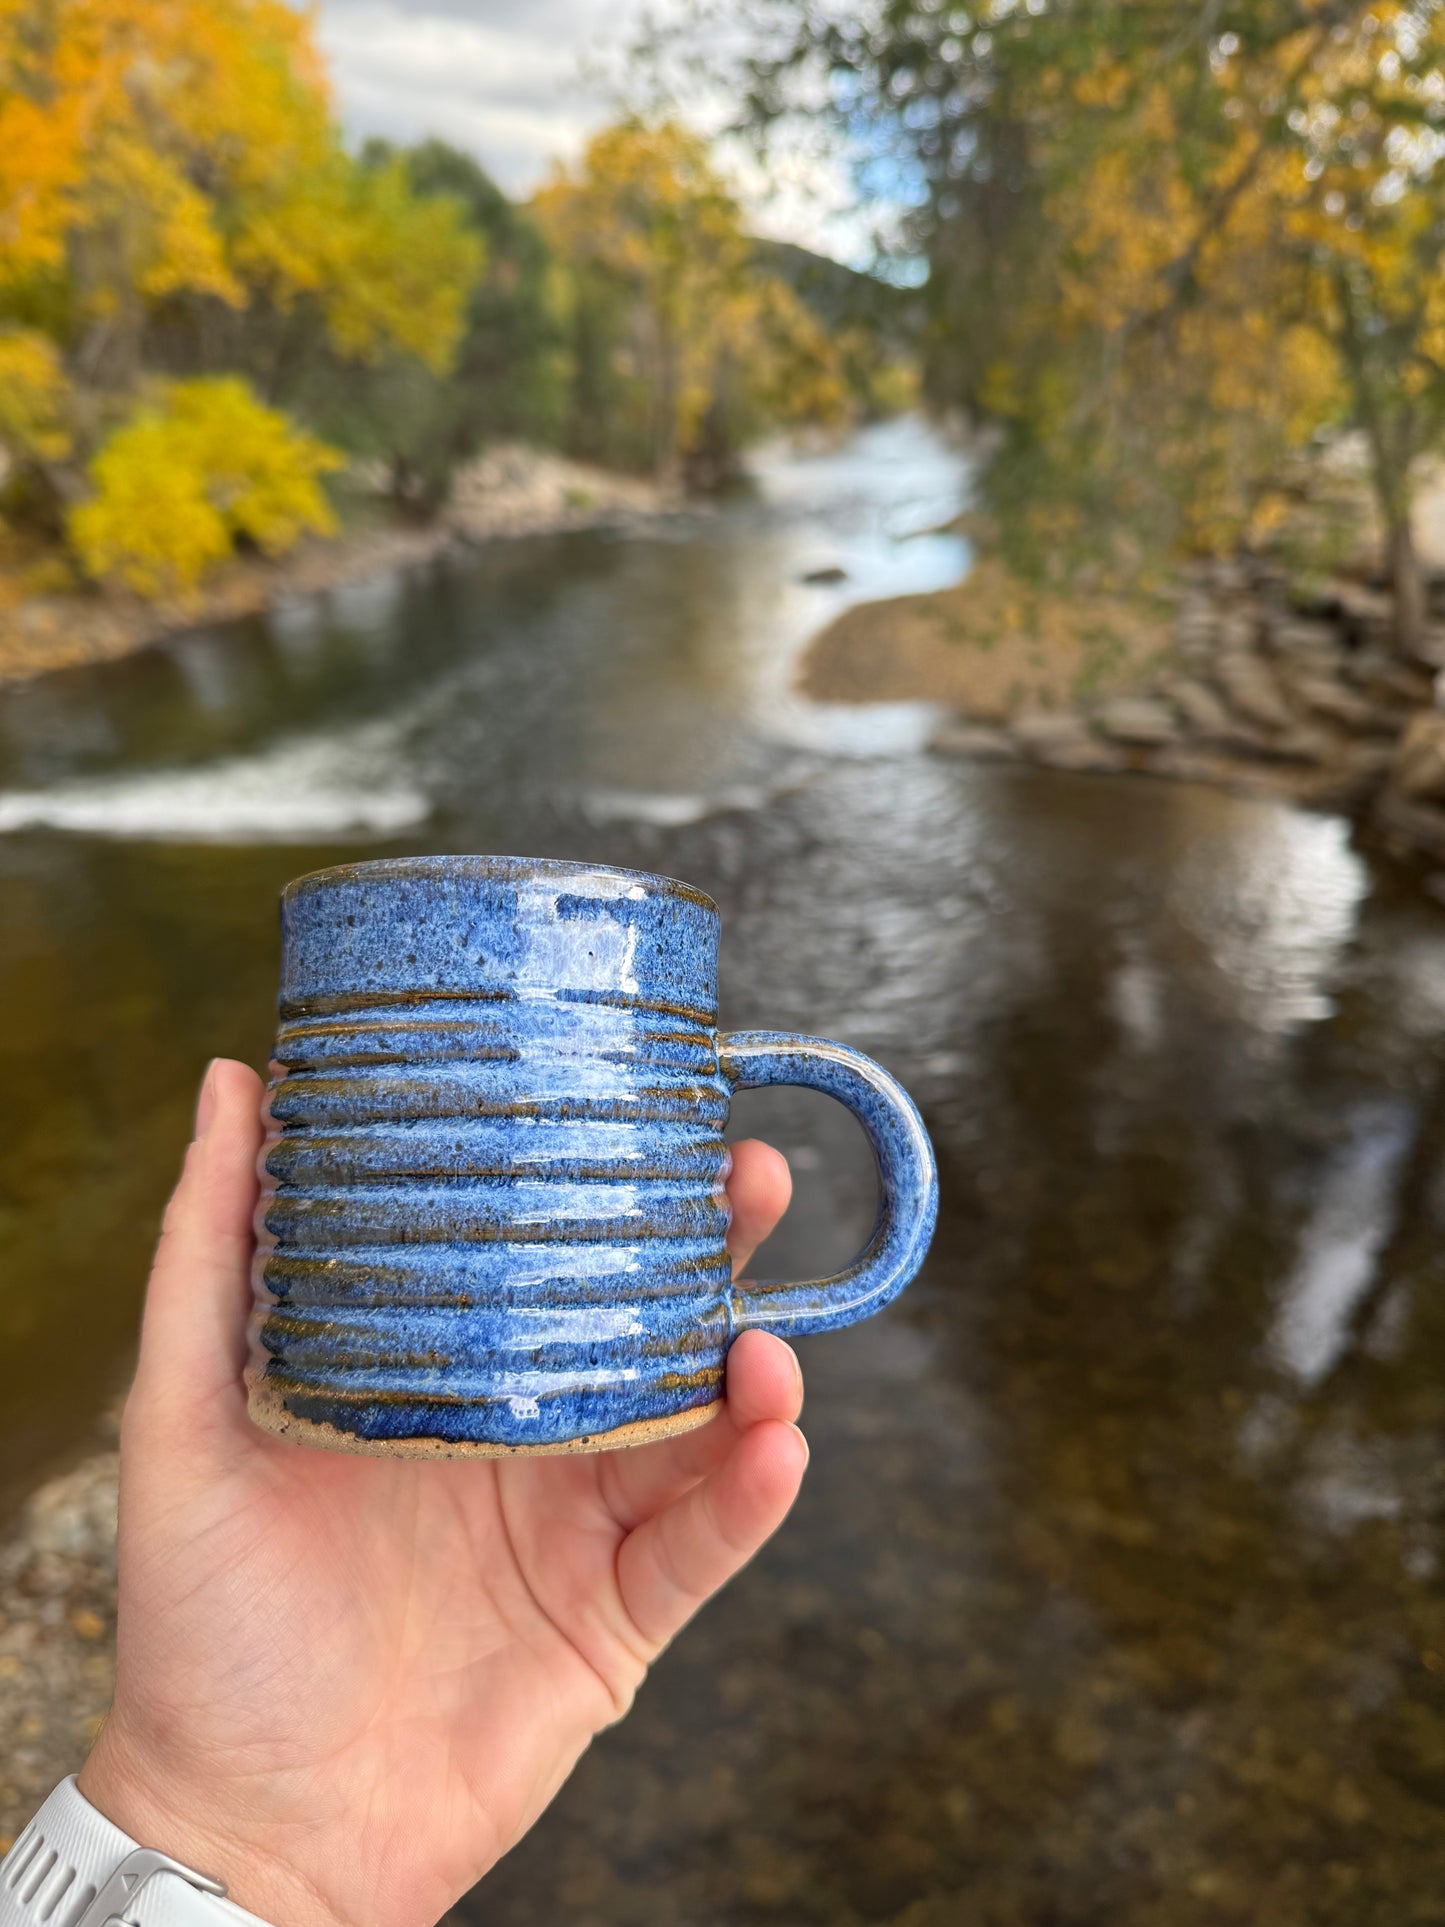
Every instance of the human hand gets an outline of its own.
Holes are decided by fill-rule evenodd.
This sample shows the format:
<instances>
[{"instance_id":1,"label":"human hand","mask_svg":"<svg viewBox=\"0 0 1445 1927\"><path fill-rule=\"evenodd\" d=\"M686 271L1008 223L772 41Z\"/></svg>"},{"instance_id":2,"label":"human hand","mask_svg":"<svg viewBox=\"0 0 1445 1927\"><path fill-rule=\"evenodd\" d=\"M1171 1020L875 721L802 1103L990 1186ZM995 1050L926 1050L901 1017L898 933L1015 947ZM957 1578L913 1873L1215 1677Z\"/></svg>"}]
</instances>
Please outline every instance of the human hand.
<instances>
[{"instance_id":1,"label":"human hand","mask_svg":"<svg viewBox=\"0 0 1445 1927\"><path fill-rule=\"evenodd\" d=\"M427 1927L536 1821L596 1732L624 1715L652 1660L700 1605L759 1549L793 1504L806 1464L798 1361L782 1340L754 1330L731 1348L724 1411L699 1430L632 1450L589 1456L422 1462L334 1455L285 1442L249 1422L243 1383L260 1123L260 1080L243 1065L218 1059L201 1089L196 1134L168 1212L148 1291L139 1364L122 1425L119 1653L115 1705L79 1778L87 1799L135 1839L226 1881L234 1901L281 1927ZM739 1269L785 1211L791 1186L783 1158L753 1141L733 1147L731 1252Z\"/></svg>"}]
</instances>

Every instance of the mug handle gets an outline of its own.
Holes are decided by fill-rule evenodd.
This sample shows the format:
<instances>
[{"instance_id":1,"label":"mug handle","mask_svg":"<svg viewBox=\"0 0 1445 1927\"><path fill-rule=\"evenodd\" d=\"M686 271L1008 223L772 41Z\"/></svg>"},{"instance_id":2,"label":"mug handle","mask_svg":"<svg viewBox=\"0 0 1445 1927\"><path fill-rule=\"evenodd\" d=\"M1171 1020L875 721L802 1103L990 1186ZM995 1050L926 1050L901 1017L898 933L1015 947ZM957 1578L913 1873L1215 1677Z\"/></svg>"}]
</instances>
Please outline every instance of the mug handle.
<instances>
[{"instance_id":1,"label":"mug handle","mask_svg":"<svg viewBox=\"0 0 1445 1927\"><path fill-rule=\"evenodd\" d=\"M718 1067L736 1091L772 1085L802 1086L823 1092L845 1104L863 1124L877 1159L882 1194L877 1222L866 1248L844 1272L809 1282L765 1282L732 1286L733 1331L761 1327L785 1336L798 1336L852 1324L881 1309L911 1281L923 1262L934 1230L938 1201L937 1171L930 1141L913 1101L891 1075L866 1055L838 1042L790 1033L742 1030L718 1036Z\"/></svg>"}]
</instances>

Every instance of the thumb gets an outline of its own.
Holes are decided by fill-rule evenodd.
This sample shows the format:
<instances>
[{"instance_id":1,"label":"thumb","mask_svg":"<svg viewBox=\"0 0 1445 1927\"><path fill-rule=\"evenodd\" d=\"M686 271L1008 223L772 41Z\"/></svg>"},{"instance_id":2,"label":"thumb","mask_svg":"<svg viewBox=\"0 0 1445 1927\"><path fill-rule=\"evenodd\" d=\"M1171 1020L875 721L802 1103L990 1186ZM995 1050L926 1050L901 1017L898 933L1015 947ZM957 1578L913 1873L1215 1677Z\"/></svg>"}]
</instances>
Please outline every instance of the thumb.
<instances>
[{"instance_id":1,"label":"thumb","mask_svg":"<svg viewBox=\"0 0 1445 1927\"><path fill-rule=\"evenodd\" d=\"M181 1177L167 1208L147 1292L135 1395L146 1414L186 1434L244 1414L243 1372L251 1294L252 1221L258 1186L256 1164L263 1136L260 1114L261 1083L255 1072L239 1062L217 1058L206 1071L197 1106L195 1137L187 1151Z\"/></svg>"}]
</instances>

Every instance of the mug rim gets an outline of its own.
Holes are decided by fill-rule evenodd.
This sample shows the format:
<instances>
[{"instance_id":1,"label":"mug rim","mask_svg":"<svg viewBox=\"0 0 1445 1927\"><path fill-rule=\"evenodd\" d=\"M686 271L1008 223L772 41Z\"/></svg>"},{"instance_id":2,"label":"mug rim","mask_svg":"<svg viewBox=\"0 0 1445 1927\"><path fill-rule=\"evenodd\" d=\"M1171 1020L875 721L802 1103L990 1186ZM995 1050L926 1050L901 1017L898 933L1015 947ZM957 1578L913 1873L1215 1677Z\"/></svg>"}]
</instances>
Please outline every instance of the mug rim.
<instances>
[{"instance_id":1,"label":"mug rim","mask_svg":"<svg viewBox=\"0 0 1445 1927\"><path fill-rule=\"evenodd\" d=\"M615 878L646 886L650 895L677 897L720 916L717 904L708 894L681 879L626 867L564 859L458 853L371 859L322 867L287 881L281 892L283 904L305 889L357 880L384 880L431 875L450 870L488 879L510 880L538 874L581 880L594 877Z\"/></svg>"}]
</instances>

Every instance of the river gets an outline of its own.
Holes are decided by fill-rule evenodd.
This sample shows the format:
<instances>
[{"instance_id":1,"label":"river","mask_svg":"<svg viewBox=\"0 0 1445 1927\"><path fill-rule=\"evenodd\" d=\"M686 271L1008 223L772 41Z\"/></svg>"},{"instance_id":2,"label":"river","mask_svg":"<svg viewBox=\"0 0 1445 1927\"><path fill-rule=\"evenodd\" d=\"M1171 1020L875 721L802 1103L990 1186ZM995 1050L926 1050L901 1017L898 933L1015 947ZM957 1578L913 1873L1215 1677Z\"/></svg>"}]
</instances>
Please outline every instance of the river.
<instances>
[{"instance_id":1,"label":"river","mask_svg":"<svg viewBox=\"0 0 1445 1927\"><path fill-rule=\"evenodd\" d=\"M522 541L309 601L0 697L0 1051L7 1120L0 1183L0 1423L6 1502L77 1446L123 1381L147 1253L207 1056L266 1057L274 997L276 892L286 877L341 857L431 849L570 855L683 875L723 908L723 1021L831 1032L880 1056L916 1094L938 1146L944 1198L935 1250L918 1284L870 1325L802 1343L813 1459L803 1498L780 1538L660 1665L627 1723L597 1744L541 1826L460 1912L486 1926L1063 1927L1445 1921L1445 1387L1442 1383L1445 913L1357 851L1342 821L1192 788L936 760L921 708L834 710L799 700L790 679L806 635L852 600L953 582L969 561L962 539L937 532L966 485L958 459L916 422L873 428L837 453L763 460L757 499L638 532ZM862 1135L826 1099L770 1091L740 1099L734 1122L788 1151L796 1205L765 1257L769 1274L819 1274L862 1241L874 1207Z\"/></svg>"}]
</instances>

